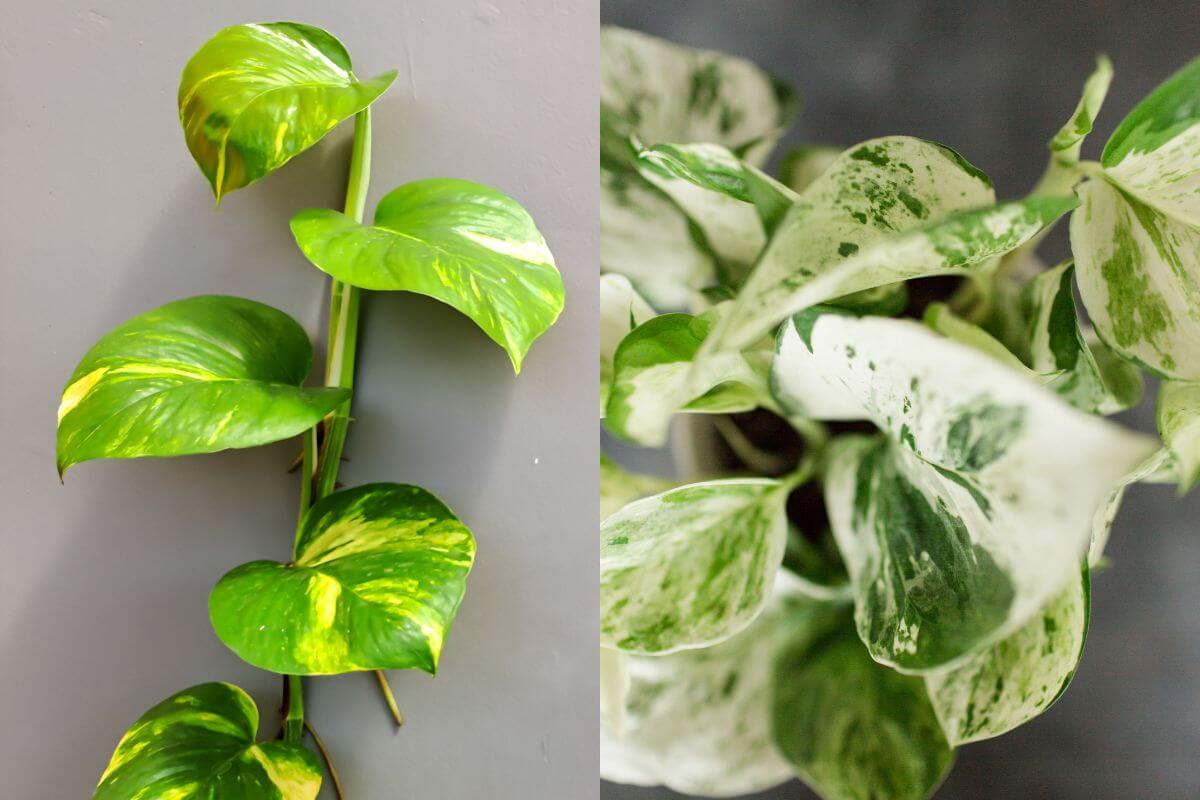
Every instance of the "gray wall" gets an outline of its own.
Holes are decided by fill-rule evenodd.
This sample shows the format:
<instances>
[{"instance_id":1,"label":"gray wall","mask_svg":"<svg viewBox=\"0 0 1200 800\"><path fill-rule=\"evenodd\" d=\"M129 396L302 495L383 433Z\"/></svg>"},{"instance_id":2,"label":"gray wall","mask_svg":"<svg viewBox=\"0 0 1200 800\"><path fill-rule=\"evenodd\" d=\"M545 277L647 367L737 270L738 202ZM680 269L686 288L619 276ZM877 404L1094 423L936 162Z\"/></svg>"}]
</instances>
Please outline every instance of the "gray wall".
<instances>
[{"instance_id":1,"label":"gray wall","mask_svg":"<svg viewBox=\"0 0 1200 800\"><path fill-rule=\"evenodd\" d=\"M567 310L514 377L505 354L452 309L422 297L377 293L366 300L357 398L343 478L349 485L382 479L420 483L446 500L478 535L478 561L436 680L415 671L392 676L408 724L394 734L369 673L308 681L310 717L332 750L350 798L596 798L596 632L598 599L595 401L597 204L596 4L535 0L356 2L210 0L202 3L49 0L8 6L0 36L0 332L0 488L5 546L0 565L0 766L6 799L88 797L120 734L149 705L193 683L221 678L242 685L261 703L266 729L276 721L277 678L240 663L211 633L205 608L208 589L226 570L249 559L287 557L294 528L298 481L285 471L297 444L182 459L83 464L60 487L54 471L54 418L62 384L86 349L114 324L166 301L203 292L236 294L272 303L317 332L325 301L323 277L302 259L290 238L286 219L300 207L341 205L350 127L214 211L210 190L184 147L174 105L178 76L187 57L219 27L239 22L293 18L326 27L343 39L363 75L399 67L400 79L376 106L373 202L387 190L410 179L450 175L489 182L530 208L554 250L567 283Z\"/></svg>"},{"instance_id":2,"label":"gray wall","mask_svg":"<svg viewBox=\"0 0 1200 800\"><path fill-rule=\"evenodd\" d=\"M1070 115L1097 51L1109 53L1117 75L1096 130L1084 150L1093 159L1121 116L1159 82L1200 50L1200 16L1194 2L1043 2L1003 0L987 3L844 3L767 0L722 3L717 0L602 0L603 21L644 30L685 44L721 49L748 57L793 82L804 99L800 122L781 150L804 140L846 145L880 135L900 133L923 136L953 146L992 176L1002 197L1019 196L1035 182L1044 165L1046 141ZM1171 487L1137 487L1130 493L1115 528L1110 549L1112 567L1094 577L1092 624L1087 649L1075 680L1065 697L1041 718L1001 738L963 748L939 799L1093 800L1137 797L1200 798L1200 537L1200 492L1177 502ZM645 800L675 796L668 792L604 786L604 800ZM1126 422L1147 430L1154 429L1150 397ZM1061 229L1043 251L1053 261L1068 254ZM798 798L812 796L795 783L762 798Z\"/></svg>"}]
</instances>

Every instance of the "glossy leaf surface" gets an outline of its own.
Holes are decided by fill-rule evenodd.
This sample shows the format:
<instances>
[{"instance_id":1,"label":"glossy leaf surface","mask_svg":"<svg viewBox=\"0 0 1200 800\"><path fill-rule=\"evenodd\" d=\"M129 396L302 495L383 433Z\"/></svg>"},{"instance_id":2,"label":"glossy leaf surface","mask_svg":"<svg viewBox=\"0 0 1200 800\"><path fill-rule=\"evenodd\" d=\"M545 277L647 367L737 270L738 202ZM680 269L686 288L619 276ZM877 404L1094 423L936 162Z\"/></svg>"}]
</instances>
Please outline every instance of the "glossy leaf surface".
<instances>
[{"instance_id":1,"label":"glossy leaf surface","mask_svg":"<svg viewBox=\"0 0 1200 800\"><path fill-rule=\"evenodd\" d=\"M342 213L327 209L301 210L290 222L295 239L309 261L338 280L369 290L399 290L417 292L448 304L472 319L488 336L506 350L517 372L532 343L555 322L564 304L564 286L549 249L531 217L515 200L483 184L453 179L428 179L407 184L387 193L376 208L374 226L364 226Z\"/></svg>"},{"instance_id":2,"label":"glossy leaf surface","mask_svg":"<svg viewBox=\"0 0 1200 800\"><path fill-rule=\"evenodd\" d=\"M201 47L184 68L178 92L179 114L188 147L219 201L227 193L252 184L309 148L340 122L369 106L395 80L395 70L360 83L353 74L349 55L337 39L321 29L290 21L239 25L223 29Z\"/></svg>"},{"instance_id":3,"label":"glossy leaf surface","mask_svg":"<svg viewBox=\"0 0 1200 800\"><path fill-rule=\"evenodd\" d=\"M208 683L191 687L161 702L139 718L120 741L94 795L94 800L144 800L167 798L174 800L315 800L321 785L322 769L316 757L303 747L278 741L255 743L260 718L253 700L240 688L226 683Z\"/></svg>"},{"instance_id":4,"label":"glossy leaf surface","mask_svg":"<svg viewBox=\"0 0 1200 800\"><path fill-rule=\"evenodd\" d=\"M795 768L800 778L826 800L925 800L949 771L954 753L942 733L921 679L903 675L873 661L855 636L848 618L841 616L842 624L814 641L802 638L790 644L777 660L773 698L774 735L780 751Z\"/></svg>"},{"instance_id":5,"label":"glossy leaf surface","mask_svg":"<svg viewBox=\"0 0 1200 800\"><path fill-rule=\"evenodd\" d=\"M240 657L254 666L283 674L335 674L359 670L417 668L434 674L446 636L465 591L465 580L474 560L475 542L469 530L432 494L416 486L380 483L339 491L319 501L306 514L298 532L292 564L260 560L237 567L220 580L209 598L210 617L217 635Z\"/></svg>"},{"instance_id":6,"label":"glossy leaf surface","mask_svg":"<svg viewBox=\"0 0 1200 800\"><path fill-rule=\"evenodd\" d=\"M717 644L745 628L760 613L769 595L786 546L785 491L779 482L766 479L729 479L687 485L630 503L601 523L601 645L632 653L659 654Z\"/></svg>"},{"instance_id":7,"label":"glossy leaf surface","mask_svg":"<svg viewBox=\"0 0 1200 800\"><path fill-rule=\"evenodd\" d=\"M312 351L307 334L292 318L270 306L236 297L200 296L177 301L140 315L113 329L84 356L67 383L58 412L57 461L60 475L73 465L90 459L185 455L256 446L294 436L314 425L349 396L348 390L300 387L311 369Z\"/></svg>"},{"instance_id":8,"label":"glossy leaf surface","mask_svg":"<svg viewBox=\"0 0 1200 800\"><path fill-rule=\"evenodd\" d=\"M909 321L822 314L808 328L807 341L821 373L857 398L869 418L886 433L885 437L839 439L832 449L824 487L832 527L856 591L856 620L860 635L877 661L918 673L950 666L1019 629L1067 584L1089 545L1092 518L1124 476L1157 449L1154 441L1073 409L1031 378L988 356Z\"/></svg>"},{"instance_id":9,"label":"glossy leaf surface","mask_svg":"<svg viewBox=\"0 0 1200 800\"><path fill-rule=\"evenodd\" d=\"M948 740L955 746L998 736L1038 716L1059 698L1070 683L1082 654L1090 615L1090 586L1086 566L1079 580L1072 581L1036 615L1014 633L971 658L959 667L927 676L926 683L932 703Z\"/></svg>"},{"instance_id":10,"label":"glossy leaf surface","mask_svg":"<svg viewBox=\"0 0 1200 800\"><path fill-rule=\"evenodd\" d=\"M748 628L719 645L662 656L626 656L628 675L622 731L606 726L601 729L600 772L605 780L646 786L663 785L676 791L707 797L737 796L767 789L793 777L793 771L774 746L771 724L771 698L775 659L783 645L820 632L814 617L792 607L798 599L789 574L781 570L768 606Z\"/></svg>"}]
</instances>

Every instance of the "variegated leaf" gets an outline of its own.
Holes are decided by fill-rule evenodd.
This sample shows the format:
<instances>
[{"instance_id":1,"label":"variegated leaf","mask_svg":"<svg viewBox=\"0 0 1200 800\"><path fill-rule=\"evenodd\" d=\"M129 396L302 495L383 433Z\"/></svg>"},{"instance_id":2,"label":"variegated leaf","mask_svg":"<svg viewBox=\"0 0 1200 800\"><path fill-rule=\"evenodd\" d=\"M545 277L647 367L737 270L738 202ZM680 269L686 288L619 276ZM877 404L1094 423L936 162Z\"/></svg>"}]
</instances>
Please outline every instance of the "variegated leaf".
<instances>
[{"instance_id":1,"label":"variegated leaf","mask_svg":"<svg viewBox=\"0 0 1200 800\"><path fill-rule=\"evenodd\" d=\"M328 209L307 209L296 214L290 222L297 244L311 263L339 280L365 289L411 291L437 299L464 313L507 352L517 373L532 343L554 323L564 306L564 285L547 245L527 211L511 198L483 184L454 179L430 179L408 183L386 194L376 207L374 226L364 226L347 215Z\"/></svg>"},{"instance_id":2,"label":"variegated leaf","mask_svg":"<svg viewBox=\"0 0 1200 800\"><path fill-rule=\"evenodd\" d=\"M1082 142L1092 130L1095 119L1103 103L1113 76L1112 64L1106 56L1100 54L1097 58L1097 65L1095 70L1086 81L1078 104L1071 117L1056 134L1049 143L1050 149L1060 163L1073 163L1078 161ZM1062 187L1065 191L1070 187Z\"/></svg>"},{"instance_id":3,"label":"variegated leaf","mask_svg":"<svg viewBox=\"0 0 1200 800\"><path fill-rule=\"evenodd\" d=\"M606 26L601 33L601 266L604 271L625 274L659 309L685 309L692 293L715 279L718 265L697 225L670 198L636 172L630 136L644 142L712 143L726 147L755 166L760 166L795 110L789 93L759 68L744 60L709 51L692 50L637 32Z\"/></svg>"},{"instance_id":4,"label":"variegated leaf","mask_svg":"<svg viewBox=\"0 0 1200 800\"><path fill-rule=\"evenodd\" d=\"M1072 288L1074 269L1069 261L1055 268L1039 274L1024 289L1024 303L1028 320L1027 338L1029 342L1030 366L1036 372L1050 378L1049 387L1075 407L1092 414L1111 414L1140 403L1144 387L1141 375L1135 366L1115 356L1106 345L1081 331Z\"/></svg>"},{"instance_id":5,"label":"variegated leaf","mask_svg":"<svg viewBox=\"0 0 1200 800\"><path fill-rule=\"evenodd\" d=\"M620 342L634 329L654 316L655 312L634 288L626 277L616 274L601 275L600 284L600 383L601 405L600 417L604 416L611 386L613 371L613 359Z\"/></svg>"},{"instance_id":6,"label":"variegated leaf","mask_svg":"<svg viewBox=\"0 0 1200 800\"><path fill-rule=\"evenodd\" d=\"M957 316L943 303L932 303L927 307L923 320L928 327L946 337L976 350L1034 380L1044 381L1047 379L1028 367L999 341L981 328Z\"/></svg>"},{"instance_id":7,"label":"variegated leaf","mask_svg":"<svg viewBox=\"0 0 1200 800\"><path fill-rule=\"evenodd\" d=\"M316 800L322 779L321 767L315 756L303 747L279 741L255 743L259 725L259 712L252 699L240 688L226 683L204 683L179 692L144 713L121 739L93 795L95 800Z\"/></svg>"},{"instance_id":8,"label":"variegated leaf","mask_svg":"<svg viewBox=\"0 0 1200 800\"><path fill-rule=\"evenodd\" d=\"M1036 615L1009 636L974 656L958 667L926 676L927 689L942 728L952 746L995 737L1029 721L1043 712L1061 696L1073 677L1084 647L1090 613L1090 588L1088 570L1084 566L1080 580L1072 581Z\"/></svg>"},{"instance_id":9,"label":"variegated leaf","mask_svg":"<svg viewBox=\"0 0 1200 800\"><path fill-rule=\"evenodd\" d=\"M697 317L686 314L668 314L651 319L626 336L615 353L612 385L605 415L605 425L616 435L645 446L662 446L666 442L670 417L678 411L724 413L747 410L771 403L766 382L769 354L763 352L723 353L704 361L702 374L697 376L693 362L713 324L728 305L722 304Z\"/></svg>"},{"instance_id":10,"label":"variegated leaf","mask_svg":"<svg viewBox=\"0 0 1200 800\"><path fill-rule=\"evenodd\" d=\"M717 644L747 627L767 602L786 544L785 502L787 486L770 479L730 479L691 484L627 504L601 523L601 645L632 653L660 654Z\"/></svg>"},{"instance_id":11,"label":"variegated leaf","mask_svg":"<svg viewBox=\"0 0 1200 800\"><path fill-rule=\"evenodd\" d=\"M842 151L836 147L820 145L811 145L793 149L783 158L780 167L780 180L794 192L802 192L836 162Z\"/></svg>"},{"instance_id":12,"label":"variegated leaf","mask_svg":"<svg viewBox=\"0 0 1200 800\"><path fill-rule=\"evenodd\" d=\"M1200 230L1160 213L1104 180L1090 180L1077 189L1082 204L1071 217L1070 233L1081 296L1099 336L1120 355L1160 375L1181 380L1200 380Z\"/></svg>"},{"instance_id":13,"label":"variegated leaf","mask_svg":"<svg viewBox=\"0 0 1200 800\"><path fill-rule=\"evenodd\" d=\"M1070 201L1054 199L1027 200L951 217L953 213L989 205L995 197L987 177L947 148L909 137L890 137L866 142L844 152L837 161L803 192L782 221L741 290L733 308L714 333L709 349L734 349L748 345L798 310L845 295L924 275L961 273L1019 245L1063 212Z\"/></svg>"},{"instance_id":14,"label":"variegated leaf","mask_svg":"<svg viewBox=\"0 0 1200 800\"><path fill-rule=\"evenodd\" d=\"M1196 58L1162 84L1127 115L1107 143L1101 158L1105 173L1126 192L1148 206L1178 222L1200 227L1200 58Z\"/></svg>"},{"instance_id":15,"label":"variegated leaf","mask_svg":"<svg viewBox=\"0 0 1200 800\"><path fill-rule=\"evenodd\" d=\"M625 699L623 731L606 725L601 728L600 774L606 781L647 786L663 785L680 792L707 797L731 797L764 790L792 778L793 770L774 747L771 725L771 698L775 659L783 644L820 634L818 607L803 601L792 587L791 575L781 570L769 605L748 628L719 645L662 656L626 656L629 684Z\"/></svg>"},{"instance_id":16,"label":"variegated leaf","mask_svg":"<svg viewBox=\"0 0 1200 800\"><path fill-rule=\"evenodd\" d=\"M912 673L947 668L1018 629L1064 587L1089 545L1090 521L1122 478L1156 449L1156 442L1074 409L1022 373L911 321L823 314L811 325L808 340L818 370L859 399L868 417L888 435L882 439L851 439L839 442L829 460L825 489L831 524L856 590L856 618L860 635L875 659Z\"/></svg>"},{"instance_id":17,"label":"variegated leaf","mask_svg":"<svg viewBox=\"0 0 1200 800\"><path fill-rule=\"evenodd\" d=\"M611 732L613 736L620 737L624 735L627 717L626 711L627 699L631 683L629 672L629 655L620 651L601 647L599 673L600 681L600 719L602 730Z\"/></svg>"},{"instance_id":18,"label":"variegated leaf","mask_svg":"<svg viewBox=\"0 0 1200 800\"><path fill-rule=\"evenodd\" d=\"M212 187L218 203L225 194L248 185L275 170L316 143L337 124L369 106L395 80L395 70L360 83L351 70L351 59L342 44L325 30L293 22L236 25L222 30L200 48L184 68L178 92L179 115L189 150Z\"/></svg>"},{"instance_id":19,"label":"variegated leaf","mask_svg":"<svg viewBox=\"0 0 1200 800\"><path fill-rule=\"evenodd\" d=\"M666 491L680 484L679 482L657 476L630 472L614 462L605 454L601 452L600 463L600 501L601 521L635 500Z\"/></svg>"},{"instance_id":20,"label":"variegated leaf","mask_svg":"<svg viewBox=\"0 0 1200 800\"><path fill-rule=\"evenodd\" d=\"M1174 381L1165 381L1160 384L1157 402L1157 426L1162 440L1172 454L1177 465L1177 480L1181 494L1190 489L1200 477L1200 384Z\"/></svg>"},{"instance_id":21,"label":"variegated leaf","mask_svg":"<svg viewBox=\"0 0 1200 800\"><path fill-rule=\"evenodd\" d=\"M99 340L84 357L67 382L58 411L57 463L60 476L72 465L92 459L185 455L256 446L292 437L311 427L350 396L346 389L300 387L311 369L312 351L307 333L285 313L255 301L223 296L200 296L176 301L126 321Z\"/></svg>"},{"instance_id":22,"label":"variegated leaf","mask_svg":"<svg viewBox=\"0 0 1200 800\"><path fill-rule=\"evenodd\" d=\"M1092 569L1102 563L1104 551L1111 532L1111 528L1127 488L1136 483L1182 483L1180 468L1170 450L1164 447L1153 453L1123 476L1093 517L1090 546L1087 562Z\"/></svg>"},{"instance_id":23,"label":"variegated leaf","mask_svg":"<svg viewBox=\"0 0 1200 800\"><path fill-rule=\"evenodd\" d=\"M823 374L819 363L810 348L811 325L819 318L817 313L796 314L779 327L775 342L775 357L772 363L769 381L769 388L773 398L786 416L823 420L856 420L866 418L866 412L857 396L835 380ZM837 313L831 308L828 313Z\"/></svg>"},{"instance_id":24,"label":"variegated leaf","mask_svg":"<svg viewBox=\"0 0 1200 800\"><path fill-rule=\"evenodd\" d=\"M380 483L339 491L319 501L305 515L298 532L291 564L260 560L237 567L222 578L209 597L210 619L219 638L242 659L257 667L279 673L300 675L335 674L360 670L418 668L434 674L445 639L462 598L476 548L471 532L433 494L414 486Z\"/></svg>"},{"instance_id":25,"label":"variegated leaf","mask_svg":"<svg viewBox=\"0 0 1200 800\"><path fill-rule=\"evenodd\" d=\"M848 614L837 614L837 624L822 637L801 637L785 648L776 663L773 696L773 724L775 740L782 754L795 768L799 777L826 800L925 800L945 776L953 761L953 751L942 733L922 681L893 671L873 661L855 636Z\"/></svg>"}]
</instances>

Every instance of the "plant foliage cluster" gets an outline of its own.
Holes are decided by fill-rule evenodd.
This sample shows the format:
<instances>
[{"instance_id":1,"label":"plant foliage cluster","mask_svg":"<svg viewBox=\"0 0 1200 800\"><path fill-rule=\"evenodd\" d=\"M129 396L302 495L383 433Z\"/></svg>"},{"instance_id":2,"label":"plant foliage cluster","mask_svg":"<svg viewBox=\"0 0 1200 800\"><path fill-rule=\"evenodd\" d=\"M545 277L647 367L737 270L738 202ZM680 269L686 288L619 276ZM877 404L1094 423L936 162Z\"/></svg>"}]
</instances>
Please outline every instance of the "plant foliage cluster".
<instances>
[{"instance_id":1,"label":"plant foliage cluster","mask_svg":"<svg viewBox=\"0 0 1200 800\"><path fill-rule=\"evenodd\" d=\"M1045 176L1025 198L999 201L987 175L946 146L906 136L886 136L843 149L815 146L787 154L777 177L763 167L797 105L788 89L748 61L611 28L602 31L602 294L601 415L609 432L636 445L662 446L675 413L722 415L759 409L787 422L804 444L797 462L763 475L713 476L685 483L629 473L607 459L601 464L602 775L608 779L716 797L750 793L798 776L827 800L924 799L940 784L961 745L1002 734L1042 713L1066 689L1080 658L1089 624L1091 581L1124 489L1136 480L1194 484L1200 461L1200 59L1187 65L1127 114L1095 163L1079 157L1113 73L1101 57L1074 112L1052 140ZM1104 417L1140 402L1144 372L1160 379L1157 439L1127 430ZM1046 270L1033 253L1049 227L1068 215L1073 259ZM788 499L803 493L816 513L788 514ZM950 285L939 302L928 302L929 288ZM755 452L734 428L734 450ZM1081 323L1076 286L1092 324Z\"/></svg>"},{"instance_id":2,"label":"plant foliage cluster","mask_svg":"<svg viewBox=\"0 0 1200 800\"><path fill-rule=\"evenodd\" d=\"M322 785L322 765L302 743L307 729L324 756L322 744L304 715L302 677L374 669L396 718L401 721L382 670L414 668L434 674L476 554L473 534L438 497L417 486L380 482L338 490L336 480L350 417L359 307L363 290L418 292L455 307L504 348L517 372L533 341L551 326L563 307L564 287L551 254L529 214L516 201L489 187L468 181L436 178L408 183L387 193L375 208L374 225L362 223L370 174L371 106L394 80L395 71L360 81L342 44L326 31L298 23L280 22L227 27L203 45L184 68L177 100L187 146L218 200L265 177L320 140L343 120L356 118L345 208L300 210L290 221L296 244L313 266L331 276L328 352L324 387L305 387L314 356L308 334L286 313L253 300L215 295L178 300L133 318L109 332L84 356L66 384L58 414L57 459L59 474L85 460L208 453L302 437L300 515L289 559L241 564L218 581L208 599L212 626L222 642L250 665L285 675L283 717L277 740L258 742L258 709L243 689L224 683L207 683L183 690L148 710L123 736L93 796L98 800L218 798L222 800L313 800Z\"/></svg>"}]
</instances>

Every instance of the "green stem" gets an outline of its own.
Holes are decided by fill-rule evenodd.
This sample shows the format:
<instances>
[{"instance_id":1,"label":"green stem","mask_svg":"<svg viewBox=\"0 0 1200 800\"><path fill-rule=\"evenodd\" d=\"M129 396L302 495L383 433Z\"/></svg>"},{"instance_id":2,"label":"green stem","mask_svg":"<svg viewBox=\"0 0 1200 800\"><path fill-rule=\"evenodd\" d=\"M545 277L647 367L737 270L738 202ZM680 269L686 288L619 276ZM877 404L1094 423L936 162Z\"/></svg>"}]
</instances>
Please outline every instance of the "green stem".
<instances>
[{"instance_id":1,"label":"green stem","mask_svg":"<svg viewBox=\"0 0 1200 800\"><path fill-rule=\"evenodd\" d=\"M286 677L287 685L287 706L283 723L284 729L284 741L291 743L299 743L303 737L305 722L303 697L302 680L300 676L291 675Z\"/></svg>"},{"instance_id":2,"label":"green stem","mask_svg":"<svg viewBox=\"0 0 1200 800\"><path fill-rule=\"evenodd\" d=\"M334 279L331 283L326 386L353 388L361 289ZM356 114L354 135L344 213L361 223L363 219L370 176L371 150L371 117L369 108ZM320 500L334 491L350 418L350 404L349 400L325 419L325 436L319 462L314 500Z\"/></svg>"},{"instance_id":3,"label":"green stem","mask_svg":"<svg viewBox=\"0 0 1200 800\"><path fill-rule=\"evenodd\" d=\"M392 715L397 728L401 727L404 721L386 675L382 670L374 670L388 708Z\"/></svg>"}]
</instances>

